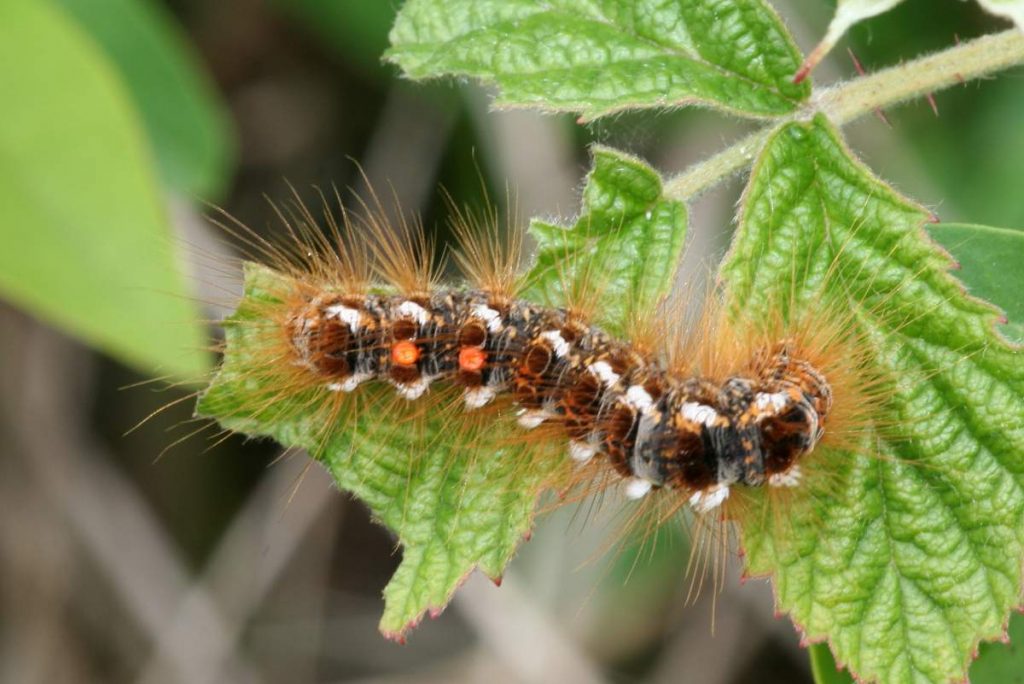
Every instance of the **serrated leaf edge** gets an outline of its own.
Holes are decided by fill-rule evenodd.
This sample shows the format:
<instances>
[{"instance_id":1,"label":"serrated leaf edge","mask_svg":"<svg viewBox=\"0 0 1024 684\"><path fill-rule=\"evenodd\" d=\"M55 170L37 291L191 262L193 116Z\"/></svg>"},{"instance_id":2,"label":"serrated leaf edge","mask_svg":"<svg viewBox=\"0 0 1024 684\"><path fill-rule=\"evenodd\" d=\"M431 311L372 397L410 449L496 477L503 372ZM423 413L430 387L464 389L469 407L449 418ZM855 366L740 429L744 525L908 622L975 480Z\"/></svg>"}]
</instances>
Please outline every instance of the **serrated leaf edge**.
<instances>
[{"instance_id":1,"label":"serrated leaf edge","mask_svg":"<svg viewBox=\"0 0 1024 684\"><path fill-rule=\"evenodd\" d=\"M407 78L426 81L469 76L499 90L492 101L492 109L499 111L535 110L551 114L579 112L577 123L586 124L603 117L629 111L638 111L648 109L679 109L689 106L703 106L736 116L756 120L774 120L794 113L810 98L811 92L806 88L803 98L795 100L779 91L777 86L763 84L690 54L681 55L686 59L728 77L756 85L775 94L780 100L788 102L793 106L787 111L778 113L757 112L729 106L727 102L697 95L648 104L626 104L607 107L590 107L581 102L578 106L549 106L543 103L514 101L504 97L505 90L500 83L500 76L493 74L487 76L471 75L464 72L442 72L431 74L411 73L399 63L403 50L393 46L394 27L388 37L391 44L383 53L382 60L399 67ZM799 58L801 50L775 8L767 2L760 2L761 9L772 18L780 30L779 34L795 57ZM603 18L601 20L587 19L618 30L622 29ZM660 47L664 47L640 36L629 34L635 39Z\"/></svg>"},{"instance_id":2,"label":"serrated leaf edge","mask_svg":"<svg viewBox=\"0 0 1024 684\"><path fill-rule=\"evenodd\" d=\"M950 252L930 236L925 227L929 223L938 223L939 219L926 207L896 191L892 186L872 172L870 168L855 155L824 114L817 114L811 122L789 122L778 127L766 140L759 155L751 167L749 178L754 179L765 160L764 151L791 125L808 126L823 122L827 125L826 129L837 145L846 155L850 163L873 180L886 188L909 207L917 209L925 216L915 228L919 237L946 261L946 267L940 271L942 277L957 287L965 299L989 309L988 326L993 341L1012 350L1024 349L1024 344L1016 345L1006 340L998 331L998 324L1002 321L1003 313L997 306L988 301L970 294L965 284L952 273L959 265ZM748 573L745 566L742 575L742 580L759 579L768 580L772 589L774 610L777 616L787 616L801 636L801 647L813 644L827 644L838 667L846 671L859 684L869 681L861 678L851 666L837 656L834 641L829 635L809 636L804 625L794 617L793 610L785 608L782 604L775 579L776 571L771 570L761 573ZM950 681L967 681L968 667L977 657L981 642L994 642L1005 641L1008 637L1009 621L1014 611L1024 613L1024 559L1021 559L1017 580L1018 588L1017 605L1011 606L997 633L989 635L982 634L974 638L962 665L963 679ZM741 224L746 206L747 193L750 187L749 181L740 199L741 212L737 217L737 224ZM736 242L735 239L721 262L726 264L732 256ZM738 534L738 549L741 557L746 557L742 536Z\"/></svg>"}]
</instances>

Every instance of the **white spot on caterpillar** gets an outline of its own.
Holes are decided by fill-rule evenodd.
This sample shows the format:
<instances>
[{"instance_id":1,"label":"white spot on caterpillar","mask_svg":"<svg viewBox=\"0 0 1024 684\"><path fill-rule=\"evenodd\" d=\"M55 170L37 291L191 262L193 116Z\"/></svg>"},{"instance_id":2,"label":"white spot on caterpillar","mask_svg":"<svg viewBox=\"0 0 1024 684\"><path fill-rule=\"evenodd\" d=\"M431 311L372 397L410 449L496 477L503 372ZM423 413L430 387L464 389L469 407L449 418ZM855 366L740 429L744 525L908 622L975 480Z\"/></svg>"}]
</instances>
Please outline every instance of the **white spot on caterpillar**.
<instances>
[{"instance_id":1,"label":"white spot on caterpillar","mask_svg":"<svg viewBox=\"0 0 1024 684\"><path fill-rule=\"evenodd\" d=\"M818 414L814 411L810 411L811 420L810 423L810 431L814 436L813 441L811 445L812 447L820 441L824 435L824 427L820 425Z\"/></svg>"},{"instance_id":2,"label":"white spot on caterpillar","mask_svg":"<svg viewBox=\"0 0 1024 684\"><path fill-rule=\"evenodd\" d=\"M374 374L368 373L356 373L344 379L342 382L333 382L326 385L327 389L331 391L342 392L352 392L362 383L372 378Z\"/></svg>"},{"instance_id":3,"label":"white spot on caterpillar","mask_svg":"<svg viewBox=\"0 0 1024 684\"><path fill-rule=\"evenodd\" d=\"M781 411L787 404L789 399L787 394L783 392L775 393L756 393L754 402L757 409L764 410L770 408L775 412Z\"/></svg>"},{"instance_id":4,"label":"white spot on caterpillar","mask_svg":"<svg viewBox=\"0 0 1024 684\"><path fill-rule=\"evenodd\" d=\"M623 400L626 404L640 412L648 410L653 404L653 400L649 393L640 385L634 385L629 387Z\"/></svg>"},{"instance_id":5,"label":"white spot on caterpillar","mask_svg":"<svg viewBox=\"0 0 1024 684\"><path fill-rule=\"evenodd\" d=\"M352 332L358 331L361 326L361 311L342 305L331 305L325 309L327 317L334 317L347 324Z\"/></svg>"},{"instance_id":6,"label":"white spot on caterpillar","mask_svg":"<svg viewBox=\"0 0 1024 684\"><path fill-rule=\"evenodd\" d=\"M397 311L400 316L412 318L421 326L425 325L429 318L427 311L423 307L416 303L411 301L404 301L397 307Z\"/></svg>"},{"instance_id":7,"label":"white spot on caterpillar","mask_svg":"<svg viewBox=\"0 0 1024 684\"><path fill-rule=\"evenodd\" d=\"M776 487L795 487L800 484L802 477L802 472L799 465L794 465L785 471L780 473L776 473L769 476L768 481L768 485Z\"/></svg>"},{"instance_id":8,"label":"white spot on caterpillar","mask_svg":"<svg viewBox=\"0 0 1024 684\"><path fill-rule=\"evenodd\" d=\"M541 333L540 337L548 341L552 344L555 355L560 358L567 356L570 350L570 345L562 336L560 331L554 330Z\"/></svg>"},{"instance_id":9,"label":"white spot on caterpillar","mask_svg":"<svg viewBox=\"0 0 1024 684\"><path fill-rule=\"evenodd\" d=\"M419 326L425 326L430 317L427 313L427 310L415 302L405 301L398 305L398 315L413 319Z\"/></svg>"},{"instance_id":10,"label":"white spot on caterpillar","mask_svg":"<svg viewBox=\"0 0 1024 684\"><path fill-rule=\"evenodd\" d=\"M616 384L620 378L620 375L614 372L609 364L604 361L597 361L587 367L588 371L595 375L606 387L610 387Z\"/></svg>"},{"instance_id":11,"label":"white spot on caterpillar","mask_svg":"<svg viewBox=\"0 0 1024 684\"><path fill-rule=\"evenodd\" d=\"M596 447L586 442L575 440L570 440L569 445L569 452L572 460L583 465L588 462L596 455L597 451Z\"/></svg>"},{"instance_id":12,"label":"white spot on caterpillar","mask_svg":"<svg viewBox=\"0 0 1024 684\"><path fill-rule=\"evenodd\" d=\"M471 410L483 407L495 398L496 392L494 388L487 386L481 386L466 389L463 394L463 398L467 409Z\"/></svg>"},{"instance_id":13,"label":"white spot on caterpillar","mask_svg":"<svg viewBox=\"0 0 1024 684\"><path fill-rule=\"evenodd\" d=\"M551 414L545 410L524 410L519 413L517 421L521 427L528 430L536 428L542 423L549 418Z\"/></svg>"},{"instance_id":14,"label":"white spot on caterpillar","mask_svg":"<svg viewBox=\"0 0 1024 684\"><path fill-rule=\"evenodd\" d=\"M497 311L485 305L475 305L472 310L474 316L484 321L488 330L493 333L501 330L503 326L500 313Z\"/></svg>"},{"instance_id":15,"label":"white spot on caterpillar","mask_svg":"<svg viewBox=\"0 0 1024 684\"><path fill-rule=\"evenodd\" d=\"M689 499L690 506L698 513L706 513L718 507L729 497L730 489L728 485L716 485L708 489L695 492Z\"/></svg>"},{"instance_id":16,"label":"white spot on caterpillar","mask_svg":"<svg viewBox=\"0 0 1024 684\"><path fill-rule=\"evenodd\" d=\"M434 378L430 377L421 377L412 383L406 384L397 384L396 388L399 395L404 398L411 401L420 398L426 391Z\"/></svg>"},{"instance_id":17,"label":"white spot on caterpillar","mask_svg":"<svg viewBox=\"0 0 1024 684\"><path fill-rule=\"evenodd\" d=\"M650 481L640 478L631 478L625 481L625 496L630 499L636 500L642 498L652 489L653 485Z\"/></svg>"},{"instance_id":18,"label":"white spot on caterpillar","mask_svg":"<svg viewBox=\"0 0 1024 684\"><path fill-rule=\"evenodd\" d=\"M718 415L713 407L695 402L684 402L680 408L680 415L685 419L692 422L709 427L714 423Z\"/></svg>"}]
</instances>

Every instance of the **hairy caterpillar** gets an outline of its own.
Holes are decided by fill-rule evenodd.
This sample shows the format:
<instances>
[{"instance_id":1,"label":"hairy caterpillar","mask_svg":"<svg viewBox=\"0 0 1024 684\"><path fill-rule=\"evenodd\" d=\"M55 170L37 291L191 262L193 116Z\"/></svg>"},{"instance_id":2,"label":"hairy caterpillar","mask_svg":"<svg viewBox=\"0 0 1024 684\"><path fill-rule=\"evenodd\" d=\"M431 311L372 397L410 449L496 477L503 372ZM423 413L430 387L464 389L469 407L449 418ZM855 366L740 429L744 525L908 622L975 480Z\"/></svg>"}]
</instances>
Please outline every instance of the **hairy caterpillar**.
<instances>
[{"instance_id":1,"label":"hairy caterpillar","mask_svg":"<svg viewBox=\"0 0 1024 684\"><path fill-rule=\"evenodd\" d=\"M568 255L555 267L566 298L553 302L539 299L519 269L522 234L514 231L502 239L495 215L479 220L456 210L454 224L461 246L454 256L467 280L463 286L442 286L429 242L417 226L387 225L379 208L358 215L325 211L326 235L309 209L297 201L280 212L288 238L270 243L237 224L224 227L243 238L272 274L256 300L227 324L245 338L243 381L255 388L244 407L210 411L224 423L237 415L314 413L313 444L326 444L342 433L351 447L372 453L400 431L414 436L403 441L413 461L441 441L456 445L457 459L516 459L521 480L542 469L544 488L578 498L614 487L638 502L629 519L661 521L688 506L712 533L743 515L777 515L798 491L817 496L829 477L815 477L815 456L822 444L852 444L871 388L861 380L856 343L842 317L819 312L812 318L756 320L727 313L712 296L699 320L688 322L682 302L633 313L627 335L615 336L596 323L604 297L600 256L588 264ZM778 505L761 507L747 494L764 488ZM426 416L443 424L439 434L421 430ZM708 554L726 547L697 544Z\"/></svg>"},{"instance_id":2,"label":"hairy caterpillar","mask_svg":"<svg viewBox=\"0 0 1024 684\"><path fill-rule=\"evenodd\" d=\"M745 368L722 381L674 372L654 357L636 351L629 342L614 339L566 309L545 307L509 297L510 293L476 288L463 291L441 288L436 291L381 295L355 291L302 293L285 311L292 363L303 367L330 391L353 392L365 381L389 382L403 399L418 400L434 382L449 382L461 388L466 411L481 408L501 394L509 394L521 428L532 429L549 420L562 424L572 460L585 463L596 456L606 459L616 473L627 479L627 491L635 498L661 486L683 491L692 505L703 513L723 503L732 484L790 486L799 482L799 460L821 440L833 400L827 379L804 356L794 340L783 340L770 347L757 349Z\"/></svg>"}]
</instances>

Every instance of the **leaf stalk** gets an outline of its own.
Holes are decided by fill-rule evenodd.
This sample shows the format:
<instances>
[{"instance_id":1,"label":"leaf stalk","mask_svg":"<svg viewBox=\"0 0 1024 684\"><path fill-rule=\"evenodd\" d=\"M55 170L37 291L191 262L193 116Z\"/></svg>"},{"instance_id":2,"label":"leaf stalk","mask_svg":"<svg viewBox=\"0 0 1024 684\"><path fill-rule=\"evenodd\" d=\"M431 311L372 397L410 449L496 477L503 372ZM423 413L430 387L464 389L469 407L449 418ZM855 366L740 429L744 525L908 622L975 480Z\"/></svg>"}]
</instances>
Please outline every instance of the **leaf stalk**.
<instances>
[{"instance_id":1,"label":"leaf stalk","mask_svg":"<svg viewBox=\"0 0 1024 684\"><path fill-rule=\"evenodd\" d=\"M1003 32L987 35L917 59L823 89L813 94L807 104L798 111L744 137L723 151L695 165L666 181L664 189L665 196L684 201L691 200L733 174L749 166L770 135L779 127L795 120L807 120L821 111L835 124L841 126L877 109L896 104L1003 70L1024 63L1024 32L1015 28Z\"/></svg>"}]
</instances>

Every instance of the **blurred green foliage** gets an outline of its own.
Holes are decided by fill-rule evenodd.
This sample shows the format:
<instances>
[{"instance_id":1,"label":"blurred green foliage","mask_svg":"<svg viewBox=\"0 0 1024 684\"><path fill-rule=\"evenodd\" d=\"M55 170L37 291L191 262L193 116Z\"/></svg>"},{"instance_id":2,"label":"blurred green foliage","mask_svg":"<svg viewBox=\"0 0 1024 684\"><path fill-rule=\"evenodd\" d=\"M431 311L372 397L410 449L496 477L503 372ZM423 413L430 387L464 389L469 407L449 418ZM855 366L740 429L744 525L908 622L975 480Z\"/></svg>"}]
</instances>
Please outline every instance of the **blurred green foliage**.
<instances>
[{"instance_id":1,"label":"blurred green foliage","mask_svg":"<svg viewBox=\"0 0 1024 684\"><path fill-rule=\"evenodd\" d=\"M324 45L341 57L346 63L359 69L371 78L388 78L394 74L394 70L383 66L381 56L389 44L387 37L394 20L396 9L393 2L354 2L350 1L328 2L321 0L274 0L275 7L305 25L323 41Z\"/></svg>"},{"instance_id":2,"label":"blurred green foliage","mask_svg":"<svg viewBox=\"0 0 1024 684\"><path fill-rule=\"evenodd\" d=\"M816 643L808 647L811 663L812 673L816 684L853 684L854 680L846 670L839 670L833 657L830 649L826 643Z\"/></svg>"},{"instance_id":3,"label":"blurred green foliage","mask_svg":"<svg viewBox=\"0 0 1024 684\"><path fill-rule=\"evenodd\" d=\"M1021 295L1024 290L1024 271L1021 267L1021 260L1024 255L1024 232L993 227L950 223L931 226L930 235L946 248L959 262L960 270L955 274L967 286L969 293L976 297L990 301L1004 310L1007 321L1002 327L1003 333L1013 341L1024 342L1024 299Z\"/></svg>"},{"instance_id":4,"label":"blurred green foliage","mask_svg":"<svg viewBox=\"0 0 1024 684\"><path fill-rule=\"evenodd\" d=\"M234 167L235 143L229 116L182 30L163 7L152 0L56 0L99 45L116 68L135 105L144 125L164 182L180 192L211 201L223 192Z\"/></svg>"},{"instance_id":5,"label":"blurred green foliage","mask_svg":"<svg viewBox=\"0 0 1024 684\"><path fill-rule=\"evenodd\" d=\"M1020 160L1024 158L1024 90L1021 86L1022 71L1018 68L989 81L971 83L935 94L937 113L922 99L887 113L905 153L870 160L882 174L922 201L935 202L942 219L952 221L969 221L1024 230L1024 203L1011 199L1021 186ZM974 3L944 2L939 12L930 0L909 0L892 11L856 25L831 57L843 73L853 76L853 64L845 49L849 48L869 72L965 40L1007 28L1006 22L985 13ZM814 9L827 11L827 4Z\"/></svg>"},{"instance_id":6,"label":"blurred green foliage","mask_svg":"<svg viewBox=\"0 0 1024 684\"><path fill-rule=\"evenodd\" d=\"M0 90L6 98L0 136L0 290L9 299L110 354L151 373L194 377L206 367L197 312L191 305L169 233L164 194L157 182L151 148L118 70L75 21L49 2L14 0L0 4Z\"/></svg>"}]
</instances>

